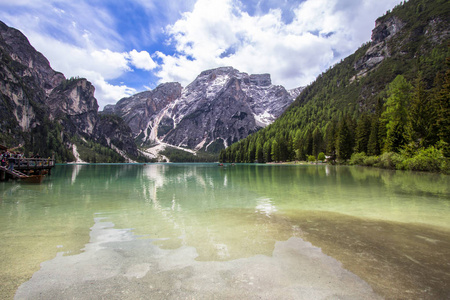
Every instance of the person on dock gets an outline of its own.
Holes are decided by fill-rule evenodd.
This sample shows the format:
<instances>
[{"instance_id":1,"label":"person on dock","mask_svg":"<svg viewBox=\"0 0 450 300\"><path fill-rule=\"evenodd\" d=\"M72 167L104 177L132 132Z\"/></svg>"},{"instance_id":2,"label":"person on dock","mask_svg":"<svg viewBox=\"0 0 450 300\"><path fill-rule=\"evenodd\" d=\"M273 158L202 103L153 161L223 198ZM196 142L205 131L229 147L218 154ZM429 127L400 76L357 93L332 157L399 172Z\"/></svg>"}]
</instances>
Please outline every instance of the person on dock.
<instances>
[{"instance_id":1,"label":"person on dock","mask_svg":"<svg viewBox=\"0 0 450 300\"><path fill-rule=\"evenodd\" d=\"M1 166L4 167L6 166L7 159L6 156L6 152L3 152L0 157L1 162Z\"/></svg>"},{"instance_id":2,"label":"person on dock","mask_svg":"<svg viewBox=\"0 0 450 300\"><path fill-rule=\"evenodd\" d=\"M14 153L11 153L8 159L9 167L8 165L8 170L13 171L16 160L15 159Z\"/></svg>"}]
</instances>

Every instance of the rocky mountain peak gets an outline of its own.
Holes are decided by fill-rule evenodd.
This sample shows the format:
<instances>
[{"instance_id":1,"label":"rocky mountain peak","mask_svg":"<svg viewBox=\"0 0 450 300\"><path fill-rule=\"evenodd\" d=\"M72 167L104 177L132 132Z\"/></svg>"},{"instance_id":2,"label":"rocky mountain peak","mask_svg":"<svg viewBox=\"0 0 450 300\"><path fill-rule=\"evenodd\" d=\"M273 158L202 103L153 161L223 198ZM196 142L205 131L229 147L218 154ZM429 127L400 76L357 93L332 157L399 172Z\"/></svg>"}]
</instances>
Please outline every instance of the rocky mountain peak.
<instances>
[{"instance_id":1,"label":"rocky mountain peak","mask_svg":"<svg viewBox=\"0 0 450 300\"><path fill-rule=\"evenodd\" d=\"M165 144L195 150L217 151L241 139L273 122L298 95L302 89L295 89L289 92L284 87L272 85L270 74L255 74L249 75L230 67L221 67L201 72L194 81L184 88L177 83L169 83L161 85L151 91L147 91L121 100L113 107L109 106L104 109L108 112L113 112L122 117L129 125L136 136L138 143L145 145Z\"/></svg>"},{"instance_id":2,"label":"rocky mountain peak","mask_svg":"<svg viewBox=\"0 0 450 300\"><path fill-rule=\"evenodd\" d=\"M62 73L54 71L51 67L49 61L31 45L25 35L17 29L9 27L7 25L0 21L0 34L1 42L6 49L12 59L22 65L27 67L26 69L22 69L21 76L33 76L45 90L47 95L66 78Z\"/></svg>"},{"instance_id":3,"label":"rocky mountain peak","mask_svg":"<svg viewBox=\"0 0 450 300\"><path fill-rule=\"evenodd\" d=\"M375 27L372 31L371 39L373 44L377 44L385 41L391 38L402 29L406 25L396 16L392 16L387 18L379 18L376 22Z\"/></svg>"},{"instance_id":4,"label":"rocky mountain peak","mask_svg":"<svg viewBox=\"0 0 450 300\"><path fill-rule=\"evenodd\" d=\"M251 74L249 78L250 82L249 83L256 86L262 86L262 87L266 86L270 86L272 83L270 74Z\"/></svg>"},{"instance_id":5,"label":"rocky mountain peak","mask_svg":"<svg viewBox=\"0 0 450 300\"><path fill-rule=\"evenodd\" d=\"M437 46L448 40L450 33L448 29L448 20L436 14L437 11L431 13L431 11L424 12L425 7L420 4L416 6L414 14L404 14L405 5L404 3L395 8L393 12L377 19L375 26L372 32L371 42L364 56L357 60L354 67L358 72L357 76L361 77L366 75L371 71L375 69L387 58L393 57L398 55L403 56L408 56L412 55L419 56L426 55L430 48ZM425 38L428 46L418 49L414 48ZM427 17L419 17L414 21L412 21L413 16L419 16L425 13L430 15ZM440 14L446 15L444 8ZM405 46L410 44L410 48Z\"/></svg>"},{"instance_id":6,"label":"rocky mountain peak","mask_svg":"<svg viewBox=\"0 0 450 300\"><path fill-rule=\"evenodd\" d=\"M393 38L405 25L398 16L386 16L381 18L377 19L375 27L372 31L371 42L370 46L365 55L355 63L355 69L359 71L358 76L360 77L365 76L368 72L376 67L387 57L391 57L391 51L388 46L387 41Z\"/></svg>"}]
</instances>

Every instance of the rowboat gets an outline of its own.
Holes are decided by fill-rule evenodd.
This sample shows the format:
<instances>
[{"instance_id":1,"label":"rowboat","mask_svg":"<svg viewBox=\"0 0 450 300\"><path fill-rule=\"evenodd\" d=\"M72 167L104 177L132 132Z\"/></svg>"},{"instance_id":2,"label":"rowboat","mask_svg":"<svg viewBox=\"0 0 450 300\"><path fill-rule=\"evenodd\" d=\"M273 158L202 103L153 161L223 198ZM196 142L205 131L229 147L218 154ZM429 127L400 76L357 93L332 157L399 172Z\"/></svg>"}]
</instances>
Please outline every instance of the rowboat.
<instances>
[{"instance_id":1,"label":"rowboat","mask_svg":"<svg viewBox=\"0 0 450 300\"><path fill-rule=\"evenodd\" d=\"M31 175L29 176L25 176L21 177L21 180L27 183L41 183L43 180L45 176L46 175Z\"/></svg>"}]
</instances>

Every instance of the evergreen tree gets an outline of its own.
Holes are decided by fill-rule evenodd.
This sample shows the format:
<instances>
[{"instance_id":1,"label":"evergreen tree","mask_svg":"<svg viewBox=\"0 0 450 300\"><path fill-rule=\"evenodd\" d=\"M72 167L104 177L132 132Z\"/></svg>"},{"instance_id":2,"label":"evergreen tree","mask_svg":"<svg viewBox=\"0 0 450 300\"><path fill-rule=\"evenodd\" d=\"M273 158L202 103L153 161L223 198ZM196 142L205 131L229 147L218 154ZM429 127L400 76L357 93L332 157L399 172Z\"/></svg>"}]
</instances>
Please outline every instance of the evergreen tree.
<instances>
[{"instance_id":1,"label":"evergreen tree","mask_svg":"<svg viewBox=\"0 0 450 300\"><path fill-rule=\"evenodd\" d=\"M436 141L436 137L433 137L432 126L435 122L435 116L433 113L433 106L426 92L425 87L425 83L420 72L417 78L416 78L411 101L411 120L413 132L413 138L416 143L421 147L427 147Z\"/></svg>"},{"instance_id":2,"label":"evergreen tree","mask_svg":"<svg viewBox=\"0 0 450 300\"><path fill-rule=\"evenodd\" d=\"M252 144L250 145L249 146L249 147L247 155L247 162L252 163L255 161L256 150L254 145Z\"/></svg>"},{"instance_id":3,"label":"evergreen tree","mask_svg":"<svg viewBox=\"0 0 450 300\"><path fill-rule=\"evenodd\" d=\"M279 145L276 139L275 138L272 142L271 149L271 160L277 162L275 161L279 161L280 156Z\"/></svg>"},{"instance_id":4,"label":"evergreen tree","mask_svg":"<svg viewBox=\"0 0 450 300\"><path fill-rule=\"evenodd\" d=\"M305 141L304 146L303 156L306 157L307 155L311 155L313 151L313 137L310 131L308 130Z\"/></svg>"},{"instance_id":5,"label":"evergreen tree","mask_svg":"<svg viewBox=\"0 0 450 300\"><path fill-rule=\"evenodd\" d=\"M371 127L369 139L367 149L367 155L380 155L381 153L382 146L384 139L386 130L385 128L385 124L380 121L381 116L383 111L383 101L381 97L378 97L375 109L375 113L372 117L371 122Z\"/></svg>"},{"instance_id":6,"label":"evergreen tree","mask_svg":"<svg viewBox=\"0 0 450 300\"><path fill-rule=\"evenodd\" d=\"M353 152L353 148L354 140L351 129L351 121L348 117L345 117L340 121L339 125L336 148L337 152L337 158L342 161L348 160L351 156Z\"/></svg>"},{"instance_id":7,"label":"evergreen tree","mask_svg":"<svg viewBox=\"0 0 450 300\"><path fill-rule=\"evenodd\" d=\"M367 146L367 154L370 155L379 155L381 152L380 148L381 149L379 141L379 131L380 123L378 118L375 114L372 118L371 125L370 134Z\"/></svg>"},{"instance_id":8,"label":"evergreen tree","mask_svg":"<svg viewBox=\"0 0 450 300\"><path fill-rule=\"evenodd\" d=\"M367 153L368 151L368 145L371 133L371 120L368 114L363 114L358 121L356 131L356 141L355 152L362 152Z\"/></svg>"},{"instance_id":9,"label":"evergreen tree","mask_svg":"<svg viewBox=\"0 0 450 300\"><path fill-rule=\"evenodd\" d=\"M263 145L261 141L261 140L258 139L258 141L256 149L256 160L260 163L264 162L263 149Z\"/></svg>"},{"instance_id":10,"label":"evergreen tree","mask_svg":"<svg viewBox=\"0 0 450 300\"><path fill-rule=\"evenodd\" d=\"M234 157L231 160L231 162L243 162L241 155L241 151L239 150L238 149L235 153Z\"/></svg>"},{"instance_id":11,"label":"evergreen tree","mask_svg":"<svg viewBox=\"0 0 450 300\"><path fill-rule=\"evenodd\" d=\"M284 138L283 134L279 133L276 138L278 150L278 161L286 161L288 160L290 155L289 156L288 144L285 137Z\"/></svg>"},{"instance_id":12,"label":"evergreen tree","mask_svg":"<svg viewBox=\"0 0 450 300\"><path fill-rule=\"evenodd\" d=\"M296 130L293 140L293 144L292 148L295 154L295 159L297 160L301 160L301 156L302 150L301 151L302 145L302 133L300 129Z\"/></svg>"},{"instance_id":13,"label":"evergreen tree","mask_svg":"<svg viewBox=\"0 0 450 300\"><path fill-rule=\"evenodd\" d=\"M313 133L313 138L312 153L316 158L320 152L323 150L323 139L321 131L319 128L320 127L316 127Z\"/></svg>"},{"instance_id":14,"label":"evergreen tree","mask_svg":"<svg viewBox=\"0 0 450 300\"><path fill-rule=\"evenodd\" d=\"M333 162L336 158L336 143L338 130L336 121L332 121L328 124L326 134L326 144L327 144L326 148L326 152L330 157L330 158Z\"/></svg>"},{"instance_id":15,"label":"evergreen tree","mask_svg":"<svg viewBox=\"0 0 450 300\"><path fill-rule=\"evenodd\" d=\"M264 144L263 148L263 152L264 162L271 162L271 150L272 144L271 140L267 140Z\"/></svg>"},{"instance_id":16,"label":"evergreen tree","mask_svg":"<svg viewBox=\"0 0 450 300\"><path fill-rule=\"evenodd\" d=\"M438 135L442 144L443 152L446 157L450 157L450 67L450 58L447 58L447 69L442 87L436 95L437 113L436 125L438 130Z\"/></svg>"},{"instance_id":17,"label":"evergreen tree","mask_svg":"<svg viewBox=\"0 0 450 300\"><path fill-rule=\"evenodd\" d=\"M388 86L388 97L385 104L385 110L382 115L383 120L386 122L386 132L385 151L388 152L392 151L397 153L404 145L408 144L411 139L411 125L408 116L408 108L410 104L410 96L411 86L402 75L398 75Z\"/></svg>"}]
</instances>

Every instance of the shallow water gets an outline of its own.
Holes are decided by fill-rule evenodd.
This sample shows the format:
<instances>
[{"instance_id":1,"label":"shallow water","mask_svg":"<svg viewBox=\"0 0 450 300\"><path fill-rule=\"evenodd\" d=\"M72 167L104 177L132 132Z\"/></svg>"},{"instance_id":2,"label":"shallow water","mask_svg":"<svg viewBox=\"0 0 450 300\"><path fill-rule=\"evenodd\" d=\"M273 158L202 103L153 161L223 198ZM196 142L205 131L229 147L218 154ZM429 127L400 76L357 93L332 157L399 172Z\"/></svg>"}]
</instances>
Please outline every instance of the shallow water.
<instances>
[{"instance_id":1,"label":"shallow water","mask_svg":"<svg viewBox=\"0 0 450 300\"><path fill-rule=\"evenodd\" d=\"M26 282L18 294L18 298L28 298L27 287L42 283L43 276L58 274L59 278L77 278L74 274L61 274L58 266L83 261L89 266L106 247L116 257L111 265L121 265L122 269L103 271L103 277L92 276L93 283L106 278L126 278L128 284L147 283L163 297L186 297L207 298L212 295L226 297L239 290L236 279L243 276L237 265L267 265L265 270L277 270L284 258L290 260L300 257L285 249L319 249L323 266L334 265L325 258L329 256L362 281L355 281L355 295L365 289L363 282L368 283L375 293L386 298L420 298L433 299L450 297L450 177L442 175L393 171L354 167L312 166L242 165L219 167L215 164L150 164L146 165L91 165L57 166L41 186L14 182L0 183L0 298L12 298L20 284ZM274 298L276 294L259 294L257 287L264 290L262 275L253 275L252 287L256 290L247 290L248 299L257 294L263 298ZM293 297L300 299L298 285L302 280L281 272L279 277L286 279L279 286L289 284ZM221 293L198 286L203 273L221 282ZM182 267L172 269L162 263L169 257L177 257L184 262ZM162 293L171 284L178 284L180 293L170 295ZM300 290L306 295L320 291L320 284L313 290ZM176 283L171 282L173 275L187 277ZM151 253L134 253L144 245ZM103 286L128 286L117 283L103 282ZM80 297L80 289L74 289L71 296ZM158 253L154 261L143 259ZM120 244L109 249L106 242ZM120 295L134 299L138 294ZM87 283L82 275L78 285ZM312 243L312 248L305 247L304 241ZM73 282L64 287L69 296L67 286L75 286ZM338 289L339 281L332 287ZM269 289L274 293L278 287ZM86 268L79 273L86 274Z\"/></svg>"}]
</instances>

